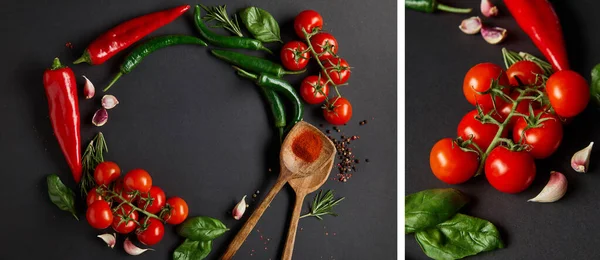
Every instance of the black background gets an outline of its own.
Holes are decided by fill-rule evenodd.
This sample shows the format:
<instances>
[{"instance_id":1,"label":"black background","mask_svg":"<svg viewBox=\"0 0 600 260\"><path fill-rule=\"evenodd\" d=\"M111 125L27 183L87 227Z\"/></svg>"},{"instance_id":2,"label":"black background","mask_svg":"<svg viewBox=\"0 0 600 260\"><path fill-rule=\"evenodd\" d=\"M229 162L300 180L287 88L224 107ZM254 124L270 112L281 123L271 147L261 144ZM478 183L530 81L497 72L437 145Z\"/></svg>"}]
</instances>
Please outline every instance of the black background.
<instances>
[{"instance_id":1,"label":"black background","mask_svg":"<svg viewBox=\"0 0 600 260\"><path fill-rule=\"evenodd\" d=\"M462 81L469 68L480 62L493 62L504 67L501 52L502 47L541 56L531 41L521 30L500 1L492 1L499 4L499 16L495 18L484 18L479 11L479 0L465 1L443 1L445 3L474 8L474 12L468 15L445 14L441 13L427 14L406 10L406 194L430 188L450 187L435 178L429 167L429 151L440 138L456 136L456 128L463 115L473 109L462 94ZM598 141L598 110L591 101L588 109L566 127L562 144L556 153L548 159L537 162L537 177L530 188L517 195L504 194L497 191L487 183L485 177L479 177L464 184L453 186L469 194L473 201L463 211L471 215L490 220L499 228L507 248L477 256L482 259L596 259L600 253L597 218L600 212L597 201L600 196L600 183L597 148L592 154L590 170L587 174L575 173L570 166L570 159L573 153L588 145L590 141ZM598 1L558 1L552 1L562 25L572 69L580 73L589 81L591 68L600 61L600 38L597 33L598 17L594 10L598 8ZM462 20L474 15L479 15L487 25L504 27L509 31L506 41L498 45L489 45L479 35L464 35L457 27ZM536 195L548 181L550 170L564 172L569 182L568 191L564 198L551 204L525 202ZM406 253L409 259L426 259L412 235L406 235Z\"/></svg>"},{"instance_id":2,"label":"black background","mask_svg":"<svg viewBox=\"0 0 600 260\"><path fill-rule=\"evenodd\" d=\"M206 47L176 46L153 53L131 73L122 77L110 92L119 98L121 104L109 112L109 122L101 128L91 126L91 116L99 106L100 92L117 70L125 51L101 66L73 65L81 91L84 74L94 82L98 92L93 102L80 98L83 138L86 143L99 129L105 134L109 149L107 159L116 161L124 171L140 167L151 172L155 184L162 187L169 196L180 196L188 201L191 216L204 215L221 219L232 230L216 240L210 259L217 259L244 221L234 221L228 213L242 196L261 191L256 201L248 199L252 210L273 183L277 175L276 165L278 153L270 148L274 132L260 94L252 83L237 77L229 66L210 55ZM79 223L48 200L45 175L57 172L70 188L75 186L51 129L41 75L57 55L65 63L71 63L96 36L119 23L139 15L176 6L186 1L73 1L1 1L0 6L1 57L0 132L1 184L0 259L130 259L122 249L122 235L115 250L109 250L97 236L100 232L88 226L79 200ZM347 135L361 135L354 143L354 152L361 160L358 173L345 184L331 179L324 186L347 198L335 210L340 216L336 218L328 216L322 221L312 218L301 220L295 248L295 259L396 259L396 110L396 1L380 1L366 9L363 1L297 1L264 0L260 1L227 1L229 12L238 11L251 4L269 10L279 22L284 42L295 39L291 23L296 14L305 9L316 9L325 18L325 29L336 36L340 44L339 53L355 68L348 86L340 90L354 105L354 117L343 131ZM287 186L275 199L238 253L236 259L276 259L280 256L293 201L293 191ZM181 242L173 227L167 227L164 240L138 259L170 259L173 250ZM182 17L152 34L158 35L178 33L196 35L191 10ZM318 106L306 107L305 120L316 125L324 123ZM303 77L287 77L297 87ZM201 1L206 5L225 4L221 1ZM278 53L280 44L268 44ZM368 124L360 127L358 122L366 119ZM71 41L73 50L64 46Z\"/></svg>"}]
</instances>

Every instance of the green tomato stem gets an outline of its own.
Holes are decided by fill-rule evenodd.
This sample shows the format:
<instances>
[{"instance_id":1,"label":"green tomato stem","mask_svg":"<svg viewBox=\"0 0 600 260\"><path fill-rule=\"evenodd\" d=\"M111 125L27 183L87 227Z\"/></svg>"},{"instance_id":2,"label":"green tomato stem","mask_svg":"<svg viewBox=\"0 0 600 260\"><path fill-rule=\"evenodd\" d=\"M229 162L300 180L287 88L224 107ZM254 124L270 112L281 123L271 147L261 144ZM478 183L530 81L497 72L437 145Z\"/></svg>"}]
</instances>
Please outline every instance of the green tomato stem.
<instances>
[{"instance_id":1,"label":"green tomato stem","mask_svg":"<svg viewBox=\"0 0 600 260\"><path fill-rule=\"evenodd\" d=\"M154 214L140 208L128 201L119 194L111 190L106 190L110 193L115 197L119 198L122 202L115 208L118 210L118 208L125 204L129 205L132 209L140 212L150 217L157 219L162 222L165 222L161 218Z\"/></svg>"},{"instance_id":2,"label":"green tomato stem","mask_svg":"<svg viewBox=\"0 0 600 260\"><path fill-rule=\"evenodd\" d=\"M334 87L334 89L339 97L341 97L341 95L336 84L335 85L333 81L329 75L326 71L323 65L320 60L319 61L318 55L314 49L310 41L310 37L314 34L310 34L308 33L303 29L302 28L303 34L304 32L306 43L307 41L308 50L310 50L313 56L320 67L322 72L326 72L324 73L328 80L326 81L329 83ZM326 102L330 101L329 100L327 96L326 97Z\"/></svg>"}]
</instances>

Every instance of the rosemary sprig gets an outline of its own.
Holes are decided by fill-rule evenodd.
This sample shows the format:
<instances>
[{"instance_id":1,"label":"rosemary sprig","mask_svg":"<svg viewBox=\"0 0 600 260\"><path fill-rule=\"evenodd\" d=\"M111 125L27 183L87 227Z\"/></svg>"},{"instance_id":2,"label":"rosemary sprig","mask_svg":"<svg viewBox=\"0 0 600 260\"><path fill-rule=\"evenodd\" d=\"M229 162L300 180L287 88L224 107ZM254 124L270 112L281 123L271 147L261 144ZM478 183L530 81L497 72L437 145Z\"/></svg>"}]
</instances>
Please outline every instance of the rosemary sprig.
<instances>
[{"instance_id":1,"label":"rosemary sprig","mask_svg":"<svg viewBox=\"0 0 600 260\"><path fill-rule=\"evenodd\" d=\"M238 22L237 15L233 14L233 20L231 20L226 10L226 5L218 6L207 7L201 4L199 5L205 10L207 14L203 18L204 21L209 21L213 20L217 22L215 25L210 27L217 28L223 28L227 30L240 37L243 37L240 27Z\"/></svg>"},{"instance_id":2,"label":"rosemary sprig","mask_svg":"<svg viewBox=\"0 0 600 260\"><path fill-rule=\"evenodd\" d=\"M82 196L85 196L90 189L96 186L93 176L96 166L100 163L104 161L103 152L108 152L107 146L103 135L100 131L90 142L86 148L83 154L82 163L82 178L80 184L80 188Z\"/></svg>"},{"instance_id":3,"label":"rosemary sprig","mask_svg":"<svg viewBox=\"0 0 600 260\"><path fill-rule=\"evenodd\" d=\"M328 215L337 216L337 214L332 211L332 208L341 202L346 197L337 198L339 199L334 199L334 194L333 190L327 190L324 195L321 189L315 197L310 208L310 212L299 217L301 218L313 216L321 220L323 215Z\"/></svg>"}]
</instances>

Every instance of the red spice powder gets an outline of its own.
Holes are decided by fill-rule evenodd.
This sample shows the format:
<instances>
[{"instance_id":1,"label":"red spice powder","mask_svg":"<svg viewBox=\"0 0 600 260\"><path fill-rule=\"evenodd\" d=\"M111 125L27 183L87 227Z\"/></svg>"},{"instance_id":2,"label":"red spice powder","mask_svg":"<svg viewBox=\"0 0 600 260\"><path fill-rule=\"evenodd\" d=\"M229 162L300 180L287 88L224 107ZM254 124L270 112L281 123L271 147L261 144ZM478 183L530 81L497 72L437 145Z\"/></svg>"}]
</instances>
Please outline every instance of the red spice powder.
<instances>
[{"instance_id":1,"label":"red spice powder","mask_svg":"<svg viewBox=\"0 0 600 260\"><path fill-rule=\"evenodd\" d=\"M297 136L294 140L292 144L292 150L296 156L303 160L307 162L311 162L315 161L318 157L321 151L322 147L322 142L321 137L312 131L306 130Z\"/></svg>"}]
</instances>

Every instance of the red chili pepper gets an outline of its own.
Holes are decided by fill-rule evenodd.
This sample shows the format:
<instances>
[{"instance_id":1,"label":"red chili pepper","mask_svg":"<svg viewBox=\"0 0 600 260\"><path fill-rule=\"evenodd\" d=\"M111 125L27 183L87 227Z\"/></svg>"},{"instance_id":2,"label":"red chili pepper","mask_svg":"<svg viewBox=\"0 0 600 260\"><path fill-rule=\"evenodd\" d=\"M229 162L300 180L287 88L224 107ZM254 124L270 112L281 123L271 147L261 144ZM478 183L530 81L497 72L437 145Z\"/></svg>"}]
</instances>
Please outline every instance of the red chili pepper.
<instances>
[{"instance_id":1,"label":"red chili pepper","mask_svg":"<svg viewBox=\"0 0 600 260\"><path fill-rule=\"evenodd\" d=\"M532 40L537 47L543 54L546 58L552 64L554 71L569 70L568 60L562 32L559 20L551 4L546 0L503 0L506 6L519 25Z\"/></svg>"},{"instance_id":2,"label":"red chili pepper","mask_svg":"<svg viewBox=\"0 0 600 260\"><path fill-rule=\"evenodd\" d=\"M93 41L87 48L82 56L73 63L78 64L84 62L94 65L98 65L103 63L119 52L125 49L142 38L163 26L171 22L180 16L191 7L188 5L183 5L178 7L162 11L152 13L141 16L120 24L106 32Z\"/></svg>"},{"instance_id":3,"label":"red chili pepper","mask_svg":"<svg viewBox=\"0 0 600 260\"><path fill-rule=\"evenodd\" d=\"M54 134L58 141L76 182L80 181L82 173L80 131L80 120L76 80L73 71L69 68L61 64L58 58L55 58L51 68L47 69L44 73L43 81L48 101L50 118L54 132Z\"/></svg>"}]
</instances>

